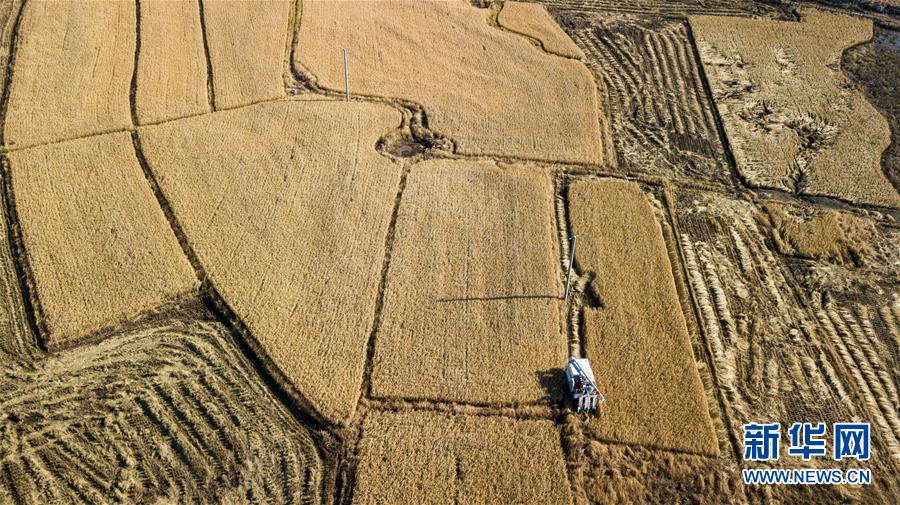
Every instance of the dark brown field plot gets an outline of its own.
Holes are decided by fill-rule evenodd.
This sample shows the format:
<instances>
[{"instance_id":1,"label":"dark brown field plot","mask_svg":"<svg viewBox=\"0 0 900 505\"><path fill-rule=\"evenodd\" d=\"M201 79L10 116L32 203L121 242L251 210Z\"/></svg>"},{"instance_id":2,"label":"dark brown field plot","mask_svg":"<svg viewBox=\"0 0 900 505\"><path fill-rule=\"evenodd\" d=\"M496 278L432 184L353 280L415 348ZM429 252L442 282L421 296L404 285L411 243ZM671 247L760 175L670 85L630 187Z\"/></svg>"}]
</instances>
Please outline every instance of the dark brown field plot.
<instances>
[{"instance_id":1,"label":"dark brown field plot","mask_svg":"<svg viewBox=\"0 0 900 505\"><path fill-rule=\"evenodd\" d=\"M51 348L68 344L77 339L120 324L145 312L196 294L198 282L147 182L135 154L130 135L123 132L74 140L16 151L9 154L12 191L22 233L23 251L31 270L33 286L41 311L39 315L46 345Z\"/></svg>"},{"instance_id":2,"label":"dark brown field plot","mask_svg":"<svg viewBox=\"0 0 900 505\"><path fill-rule=\"evenodd\" d=\"M546 395L542 378L551 376L565 364L567 345L561 322L559 255L555 231L552 181L547 173L533 167L499 169L493 162L431 160L414 165L400 207L385 292L382 324L376 342L372 383L372 395L397 398L423 398L475 403L512 403L541 401Z\"/></svg>"},{"instance_id":3,"label":"dark brown field plot","mask_svg":"<svg viewBox=\"0 0 900 505\"><path fill-rule=\"evenodd\" d=\"M262 5L258 2L242 0L202 0L203 13L213 79L215 106L221 110L285 96L284 72L285 68L285 54L289 32L289 19L293 0L268 0Z\"/></svg>"},{"instance_id":4,"label":"dark brown field plot","mask_svg":"<svg viewBox=\"0 0 900 505\"><path fill-rule=\"evenodd\" d=\"M601 416L590 420L590 429L603 440L716 455L719 449L687 331L661 229L650 203L637 184L619 180L573 180L568 187L568 207L571 233L578 236L576 259L581 275L595 274L590 287L599 299L598 307L585 305L582 315L586 357L590 359L600 387L607 397Z\"/></svg>"},{"instance_id":5,"label":"dark brown field plot","mask_svg":"<svg viewBox=\"0 0 900 505\"><path fill-rule=\"evenodd\" d=\"M92 345L67 350L31 364L2 367L0 386L0 502L11 503L321 503L326 462L312 435L274 398L229 337L228 330L219 323L180 314Z\"/></svg>"},{"instance_id":6,"label":"dark brown field plot","mask_svg":"<svg viewBox=\"0 0 900 505\"><path fill-rule=\"evenodd\" d=\"M326 419L337 424L350 420L358 400L385 251L385 240L401 177L401 167L374 150L380 137L401 124L400 113L386 106L360 103L294 101L261 104L238 110L219 112L140 129L145 156L175 216L206 275L227 303L252 333L254 347L270 370L290 391L297 391Z\"/></svg>"},{"instance_id":7,"label":"dark brown field plot","mask_svg":"<svg viewBox=\"0 0 900 505\"><path fill-rule=\"evenodd\" d=\"M489 25L487 12L461 1L441 2L354 2L305 1L302 5L302 15L295 48L295 66L325 89L344 91L345 83L341 49L349 49L350 87L353 93L414 101L424 108L430 129L453 140L455 150L462 154L491 155L603 165L606 134L598 119L599 104L594 80L583 62L549 54L536 47L526 38ZM548 16L537 19L544 30L554 29Z\"/></svg>"},{"instance_id":8,"label":"dark brown field plot","mask_svg":"<svg viewBox=\"0 0 900 505\"><path fill-rule=\"evenodd\" d=\"M681 177L726 182L729 176L724 154L707 96L702 86L697 62L689 42L685 22L680 20L645 19L607 14L586 14L565 12L560 15L562 23L586 54L589 67L602 79L608 99L612 137L617 154L619 167L630 173L645 173L670 177Z\"/></svg>"},{"instance_id":9,"label":"dark brown field plot","mask_svg":"<svg viewBox=\"0 0 900 505\"><path fill-rule=\"evenodd\" d=\"M207 88L207 66L198 0L170 0L165 2L153 1L139 3L140 29L140 50L138 61L135 103L138 121L144 124L209 112L210 106Z\"/></svg>"},{"instance_id":10,"label":"dark brown field plot","mask_svg":"<svg viewBox=\"0 0 900 505\"><path fill-rule=\"evenodd\" d=\"M581 12L606 14L611 13L618 13L646 15L658 15L662 17L681 17L687 14L699 14L745 16L785 15L790 11L785 7L742 0L631 0L627 1L615 0L534 0L549 7L552 12L560 13L567 12Z\"/></svg>"},{"instance_id":11,"label":"dark brown field plot","mask_svg":"<svg viewBox=\"0 0 900 505\"><path fill-rule=\"evenodd\" d=\"M843 50L872 38L872 21L808 9L801 11L801 22L704 16L691 16L690 21L700 55L739 171L748 184L803 194L835 197L855 203L900 207L900 194L885 176L881 167L882 153L891 143L889 124L839 67Z\"/></svg>"},{"instance_id":12,"label":"dark brown field plot","mask_svg":"<svg viewBox=\"0 0 900 505\"><path fill-rule=\"evenodd\" d=\"M383 504L411 505L459 503L463 504L516 503L564 505L572 501L558 430L550 420L518 420L497 416L469 416L422 412L407 412L397 413L373 412L364 418L355 487L352 504Z\"/></svg>"},{"instance_id":13,"label":"dark brown field plot","mask_svg":"<svg viewBox=\"0 0 900 505\"><path fill-rule=\"evenodd\" d=\"M891 131L891 145L882 155L882 169L896 189L900 190L900 93L897 86L897 73L900 68L900 31L888 29L876 24L872 41L849 48L843 54L841 65L861 88L871 102L888 121Z\"/></svg>"},{"instance_id":14,"label":"dark brown field plot","mask_svg":"<svg viewBox=\"0 0 900 505\"><path fill-rule=\"evenodd\" d=\"M873 444L877 445L876 464L888 471L898 456L896 383L889 370L896 370L896 332L888 330L895 314L896 287L883 291L875 308L840 304L830 294L821 292L824 279L801 282L767 245L766 216L749 202L710 193L680 191L673 200L675 220L688 281L697 309L713 371L732 433L740 441L742 423L778 421L785 425L800 420L832 423L847 419L864 419L873 423ZM836 277L854 284L846 268ZM822 264L823 276L839 266Z\"/></svg>"},{"instance_id":15,"label":"dark brown field plot","mask_svg":"<svg viewBox=\"0 0 900 505\"><path fill-rule=\"evenodd\" d=\"M90 1L63 0L51 2L26 2L19 30L15 60L4 127L5 144L11 147L21 147L123 129L131 126L129 95L134 59L136 20L134 1Z\"/></svg>"}]
</instances>

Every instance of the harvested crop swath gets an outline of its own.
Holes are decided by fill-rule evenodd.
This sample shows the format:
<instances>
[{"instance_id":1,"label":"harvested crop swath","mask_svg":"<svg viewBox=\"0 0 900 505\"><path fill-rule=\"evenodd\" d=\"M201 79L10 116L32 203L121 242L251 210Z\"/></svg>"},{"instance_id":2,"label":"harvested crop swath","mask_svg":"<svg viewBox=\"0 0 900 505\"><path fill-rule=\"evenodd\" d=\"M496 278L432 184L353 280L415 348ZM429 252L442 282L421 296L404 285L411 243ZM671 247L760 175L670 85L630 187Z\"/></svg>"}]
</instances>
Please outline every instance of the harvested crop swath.
<instances>
[{"instance_id":1,"label":"harvested crop swath","mask_svg":"<svg viewBox=\"0 0 900 505\"><path fill-rule=\"evenodd\" d=\"M27 2L18 34L18 44L4 128L5 142L9 147L21 147L129 128L131 124L129 93L134 60L136 16L134 1L102 1L86 2L65 0L53 2Z\"/></svg>"},{"instance_id":2,"label":"harvested crop swath","mask_svg":"<svg viewBox=\"0 0 900 505\"><path fill-rule=\"evenodd\" d=\"M225 109L285 96L284 76L284 56L289 30L288 23L292 2L288 0L269 0L262 6L257 2L241 0L204 0L203 5L207 40L212 69L215 97L215 107Z\"/></svg>"},{"instance_id":3,"label":"harvested crop swath","mask_svg":"<svg viewBox=\"0 0 900 505\"><path fill-rule=\"evenodd\" d=\"M484 11L462 2L362 2L349 7L341 2L304 1L296 51L297 65L304 67L326 88L343 91L345 83L340 49L349 48L350 88L353 93L416 101L423 106L431 129L454 140L458 153L508 156L598 164L603 163L595 84L584 63L546 54L523 37L488 26Z\"/></svg>"},{"instance_id":4,"label":"harvested crop swath","mask_svg":"<svg viewBox=\"0 0 900 505\"><path fill-rule=\"evenodd\" d=\"M552 377L566 360L566 338L562 332L558 254L553 219L553 194L550 176L534 169L501 169L489 162L430 160L414 165L401 202L386 288L382 323L376 343L372 383L374 396L436 399L475 403L503 403L537 401L548 395L543 388L562 388Z\"/></svg>"},{"instance_id":5,"label":"harvested crop swath","mask_svg":"<svg viewBox=\"0 0 900 505\"><path fill-rule=\"evenodd\" d=\"M700 14L740 16L755 15L771 15L779 12L778 7L739 0L630 0L626 2L619 0L536 0L552 9L553 13L571 11L607 14L608 13L621 13L651 15L655 14L665 17L680 17L686 14Z\"/></svg>"},{"instance_id":6,"label":"harvested crop swath","mask_svg":"<svg viewBox=\"0 0 900 505\"><path fill-rule=\"evenodd\" d=\"M644 20L607 14L588 15L564 13L561 18L566 28L587 55L588 64L603 81L609 99L612 139L619 157L619 166L629 173L647 173L670 177L675 176L726 182L729 176L724 161L725 155L698 71L698 64L689 43L685 23L679 20Z\"/></svg>"},{"instance_id":7,"label":"harvested crop swath","mask_svg":"<svg viewBox=\"0 0 900 505\"><path fill-rule=\"evenodd\" d=\"M565 32L560 28L549 14L544 6L537 4L511 1L504 2L497 20L500 25L509 30L529 36L539 41L544 51L571 58L583 58L584 55L579 48Z\"/></svg>"},{"instance_id":8,"label":"harvested crop swath","mask_svg":"<svg viewBox=\"0 0 900 505\"><path fill-rule=\"evenodd\" d=\"M117 325L142 313L187 296L197 288L197 280L149 186L135 156L130 136L125 132L81 139L16 151L9 154L12 173L12 189L23 236L24 253L29 261L46 331L45 340L49 348L67 344L80 337Z\"/></svg>"},{"instance_id":9,"label":"harvested crop swath","mask_svg":"<svg viewBox=\"0 0 900 505\"><path fill-rule=\"evenodd\" d=\"M779 252L783 254L841 264L861 265L872 252L870 243L876 232L874 222L850 213L827 209L812 209L785 205L767 204L764 208L773 226L773 240Z\"/></svg>"},{"instance_id":10,"label":"harvested crop swath","mask_svg":"<svg viewBox=\"0 0 900 505\"><path fill-rule=\"evenodd\" d=\"M413 412L396 413L374 412L364 419L353 504L493 503L533 503L560 504L571 503L570 489L558 431L551 421L515 420L497 416L458 416L435 413Z\"/></svg>"},{"instance_id":11,"label":"harvested crop swath","mask_svg":"<svg viewBox=\"0 0 900 505\"><path fill-rule=\"evenodd\" d=\"M374 151L379 138L402 122L398 112L382 105L334 102L274 102L231 111L219 112L140 129L145 156L190 245L215 288L252 333L255 348L271 372L290 390L298 390L324 418L335 423L347 422L354 412L359 395L384 253L386 235L400 180L401 167Z\"/></svg>"},{"instance_id":12,"label":"harvested crop swath","mask_svg":"<svg viewBox=\"0 0 900 505\"><path fill-rule=\"evenodd\" d=\"M16 22L19 18L19 14L22 4L21 0L8 1L0 2L0 49L0 84L0 94L6 84L6 75L10 56L12 52L12 45Z\"/></svg>"},{"instance_id":13,"label":"harvested crop swath","mask_svg":"<svg viewBox=\"0 0 900 505\"><path fill-rule=\"evenodd\" d=\"M144 124L209 112L209 101L207 95L207 66L198 4L197 0L174 0L163 2L152 1L140 3L140 50L138 61L136 105L139 122Z\"/></svg>"},{"instance_id":14,"label":"harvested crop swath","mask_svg":"<svg viewBox=\"0 0 900 505\"><path fill-rule=\"evenodd\" d=\"M887 122L859 91L853 88L839 67L842 50L872 37L872 21L811 10L803 10L801 23L781 21L697 16L689 19L740 173L751 185L807 194L830 196L858 203L900 207L900 195L881 171L881 155L891 140Z\"/></svg>"},{"instance_id":15,"label":"harvested crop swath","mask_svg":"<svg viewBox=\"0 0 900 505\"><path fill-rule=\"evenodd\" d=\"M321 503L323 460L310 433L274 398L231 341L227 329L218 323L179 314L142 328L132 330L91 346L82 346L53 355L32 364L4 367L0 393L4 427L0 432L0 497L25 503L87 502L98 503L242 503L250 497L268 503Z\"/></svg>"},{"instance_id":16,"label":"harvested crop swath","mask_svg":"<svg viewBox=\"0 0 900 505\"><path fill-rule=\"evenodd\" d=\"M686 329L660 227L646 198L635 183L607 179L573 181L568 190L568 198L571 232L578 236L576 256L579 272L596 274L591 287L600 300L599 307L584 306L584 331L585 347L601 389L608 396L601 418L590 421L594 431L601 439L708 454L718 454L718 445Z\"/></svg>"},{"instance_id":17,"label":"harvested crop swath","mask_svg":"<svg viewBox=\"0 0 900 505\"><path fill-rule=\"evenodd\" d=\"M15 362L20 363L27 362L39 355L36 338L32 333L28 324L13 258L11 253L13 249L10 244L7 223L7 210L5 205L0 205L0 366Z\"/></svg>"}]
</instances>

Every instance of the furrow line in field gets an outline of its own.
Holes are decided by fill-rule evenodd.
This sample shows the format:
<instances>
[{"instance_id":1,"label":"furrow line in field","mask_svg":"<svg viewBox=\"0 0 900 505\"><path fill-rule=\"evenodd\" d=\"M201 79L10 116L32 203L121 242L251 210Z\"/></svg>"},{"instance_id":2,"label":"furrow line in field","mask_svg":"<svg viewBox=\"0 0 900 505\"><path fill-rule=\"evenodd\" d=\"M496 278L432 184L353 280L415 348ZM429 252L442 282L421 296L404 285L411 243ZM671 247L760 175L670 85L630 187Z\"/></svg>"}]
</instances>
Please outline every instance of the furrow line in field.
<instances>
[{"instance_id":1,"label":"furrow line in field","mask_svg":"<svg viewBox=\"0 0 900 505\"><path fill-rule=\"evenodd\" d=\"M208 40L204 4L203 0L198 0L199 15L204 51L206 59L207 77L207 91L208 103L211 111L216 111L215 87L213 69Z\"/></svg>"},{"instance_id":2,"label":"furrow line in field","mask_svg":"<svg viewBox=\"0 0 900 505\"><path fill-rule=\"evenodd\" d=\"M886 349L882 340L875 331L872 322L871 315L867 307L861 304L856 304L855 311L855 319L859 321L859 325L863 333L860 343L863 350L869 361L874 364L879 364L876 368L877 373L882 385L887 393L889 402L900 409L900 402L896 385L892 376L889 370L885 370L880 364L888 361L890 352ZM848 314L853 314L846 309Z\"/></svg>"},{"instance_id":3,"label":"furrow line in field","mask_svg":"<svg viewBox=\"0 0 900 505\"><path fill-rule=\"evenodd\" d=\"M659 93L659 98L653 101L660 106L654 121L658 126L671 128L680 133L685 133L685 126L678 120L674 100L674 87L671 82L671 78L663 61L664 57L658 46L657 34L654 32L644 31L641 35L642 48L647 56L647 71L644 75L650 78L654 87Z\"/></svg>"}]
</instances>

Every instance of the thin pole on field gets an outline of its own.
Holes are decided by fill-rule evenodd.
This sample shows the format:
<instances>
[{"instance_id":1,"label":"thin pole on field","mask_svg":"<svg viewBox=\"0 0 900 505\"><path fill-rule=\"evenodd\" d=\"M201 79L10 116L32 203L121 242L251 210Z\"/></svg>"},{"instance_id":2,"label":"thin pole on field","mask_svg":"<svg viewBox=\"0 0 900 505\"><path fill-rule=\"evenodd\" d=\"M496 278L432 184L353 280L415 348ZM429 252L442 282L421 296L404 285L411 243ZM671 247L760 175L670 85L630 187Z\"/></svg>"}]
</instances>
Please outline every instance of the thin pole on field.
<instances>
[{"instance_id":1,"label":"thin pole on field","mask_svg":"<svg viewBox=\"0 0 900 505\"><path fill-rule=\"evenodd\" d=\"M570 283L574 260L575 251L577 236L573 236L569 238L570 246L570 251L568 267L566 279L566 284L564 298L567 301L570 288Z\"/></svg>"},{"instance_id":2,"label":"thin pole on field","mask_svg":"<svg viewBox=\"0 0 900 505\"><path fill-rule=\"evenodd\" d=\"M346 101L349 102L350 100L349 80L348 63L348 51L345 47L343 50L343 57L344 69L345 83Z\"/></svg>"}]
</instances>

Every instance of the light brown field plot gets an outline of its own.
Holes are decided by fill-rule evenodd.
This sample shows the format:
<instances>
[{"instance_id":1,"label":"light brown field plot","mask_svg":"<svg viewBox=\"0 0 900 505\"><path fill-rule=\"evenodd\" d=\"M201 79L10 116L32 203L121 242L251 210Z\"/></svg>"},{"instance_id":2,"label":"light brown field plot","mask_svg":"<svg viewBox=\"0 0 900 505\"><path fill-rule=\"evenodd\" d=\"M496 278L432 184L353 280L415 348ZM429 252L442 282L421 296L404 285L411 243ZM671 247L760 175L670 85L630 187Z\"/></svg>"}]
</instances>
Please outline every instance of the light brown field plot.
<instances>
[{"instance_id":1,"label":"light brown field plot","mask_svg":"<svg viewBox=\"0 0 900 505\"><path fill-rule=\"evenodd\" d=\"M506 29L532 37L537 40L545 51L569 58L583 58L584 56L580 49L556 23L543 5L533 3L508 1L503 3L502 9L499 13L497 20L500 25Z\"/></svg>"},{"instance_id":2,"label":"light brown field plot","mask_svg":"<svg viewBox=\"0 0 900 505\"><path fill-rule=\"evenodd\" d=\"M753 186L774 188L798 193L836 197L856 203L900 207L900 196L881 170L881 155L891 142L888 123L840 70L842 50L872 37L872 24L870 20L812 10L802 10L800 23L758 19L746 19L697 16L689 19L740 174Z\"/></svg>"},{"instance_id":3,"label":"light brown field plot","mask_svg":"<svg viewBox=\"0 0 900 505\"><path fill-rule=\"evenodd\" d=\"M372 382L373 396L424 398L476 403L503 403L537 401L544 397L542 378L565 365L567 340L562 332L558 250L555 231L552 181L547 173L530 167L500 169L492 162L429 160L413 166L400 208L386 286L382 323L377 337Z\"/></svg>"},{"instance_id":4,"label":"light brown field plot","mask_svg":"<svg viewBox=\"0 0 900 505\"><path fill-rule=\"evenodd\" d=\"M215 322L179 313L147 326L116 335L98 344L66 350L33 363L4 367L0 390L3 419L0 441L0 500L4 503L246 503L248 497L267 503L321 503L330 485L326 472L327 458L317 447L316 438L281 405L230 340L227 327Z\"/></svg>"},{"instance_id":5,"label":"light brown field plot","mask_svg":"<svg viewBox=\"0 0 900 505\"><path fill-rule=\"evenodd\" d=\"M10 244L6 205L0 205L0 367L12 363L27 363L40 354L37 344L37 337L33 335L28 323L28 317L24 308L23 300L12 252L14 247Z\"/></svg>"},{"instance_id":6,"label":"light brown field plot","mask_svg":"<svg viewBox=\"0 0 900 505\"><path fill-rule=\"evenodd\" d=\"M861 265L872 252L870 242L876 233L876 228L873 220L862 218L850 213L833 210L802 208L794 206L774 204L766 204L764 208L773 227L772 237L778 251L784 254L809 259L829 261L841 264Z\"/></svg>"},{"instance_id":7,"label":"light brown field plot","mask_svg":"<svg viewBox=\"0 0 900 505\"><path fill-rule=\"evenodd\" d=\"M592 14L564 11L560 18L568 31L587 54L587 64L603 82L608 99L612 139L618 158L618 166L628 173L642 173L668 177L680 177L721 182L729 182L729 174L713 114L699 74L699 66L690 44L684 20L666 20L609 14Z\"/></svg>"},{"instance_id":8,"label":"light brown field plot","mask_svg":"<svg viewBox=\"0 0 900 505\"><path fill-rule=\"evenodd\" d=\"M712 193L679 192L673 202L683 258L718 388L722 393L725 413L734 436L740 439L741 425L748 422L794 422L799 419L830 423L846 419L868 419L874 428L872 441L879 449L873 463L888 475L896 475L891 460L898 460L896 388L886 371L896 368L896 355L889 350L897 341L889 329L894 314L890 294L876 284L893 282L895 293L897 274L879 274L879 282L863 290L883 292L872 306L844 302L828 289L827 277L811 275L807 281L792 272L766 244L765 217L752 203ZM823 263L814 270L828 272L841 267L838 277L850 283L840 287L845 292L856 283L846 268Z\"/></svg>"},{"instance_id":9,"label":"light brown field plot","mask_svg":"<svg viewBox=\"0 0 900 505\"><path fill-rule=\"evenodd\" d=\"M576 256L579 272L595 274L591 288L599 298L599 307L584 306L584 347L602 390L608 397L601 418L590 421L593 430L601 439L706 454L718 454L718 445L688 336L660 226L647 199L636 184L618 180L572 180L568 189L568 204L571 233L578 236Z\"/></svg>"},{"instance_id":10,"label":"light brown field plot","mask_svg":"<svg viewBox=\"0 0 900 505\"><path fill-rule=\"evenodd\" d=\"M365 417L353 500L354 504L392 503L398 504L497 503L542 503L558 505L571 503L571 494L558 431L551 421L517 420L496 416L455 416L437 413L413 412L395 413L373 412Z\"/></svg>"},{"instance_id":11,"label":"light brown field plot","mask_svg":"<svg viewBox=\"0 0 900 505\"><path fill-rule=\"evenodd\" d=\"M423 105L431 129L454 140L457 152L600 164L603 160L596 90L591 74L581 62L550 55L535 47L524 37L488 26L486 12L463 2L358 2L353 4L322 1L304 1L296 49L297 64L310 72L322 87L344 91L344 70L340 49L349 48L350 87L353 93L411 100Z\"/></svg>"},{"instance_id":12,"label":"light brown field plot","mask_svg":"<svg viewBox=\"0 0 900 505\"><path fill-rule=\"evenodd\" d=\"M138 59L136 106L137 117L140 123L150 123L209 112L210 106L207 89L207 66L198 0L175 0L163 2L144 2L139 4L140 28L140 51Z\"/></svg>"},{"instance_id":13,"label":"light brown field plot","mask_svg":"<svg viewBox=\"0 0 900 505\"><path fill-rule=\"evenodd\" d=\"M56 2L27 2L18 34L18 44L4 127L5 143L12 147L21 147L127 128L131 126L129 93L134 61L136 16L134 1L98 1L86 2L65 0Z\"/></svg>"},{"instance_id":14,"label":"light brown field plot","mask_svg":"<svg viewBox=\"0 0 900 505\"><path fill-rule=\"evenodd\" d=\"M203 0L203 10L213 78L215 107L219 109L231 108L285 96L284 73L284 60L289 31L289 22L292 0L268 0L262 5L258 2L243 0Z\"/></svg>"},{"instance_id":15,"label":"light brown field plot","mask_svg":"<svg viewBox=\"0 0 900 505\"><path fill-rule=\"evenodd\" d=\"M198 282L147 182L135 156L130 135L123 132L10 152L12 187L26 254L29 261L46 331L45 340L48 347L60 346L102 329L117 325L146 311L187 296L198 288Z\"/></svg>"},{"instance_id":16,"label":"light brown field plot","mask_svg":"<svg viewBox=\"0 0 900 505\"><path fill-rule=\"evenodd\" d=\"M255 338L255 349L278 378L289 381L288 388L296 388L329 422L347 422L352 415L358 400L385 248L386 235L401 175L400 166L374 151L379 137L402 123L399 113L383 105L334 102L273 102L233 111L220 112L144 128L139 131L147 161L198 259L212 283Z\"/></svg>"}]
</instances>

